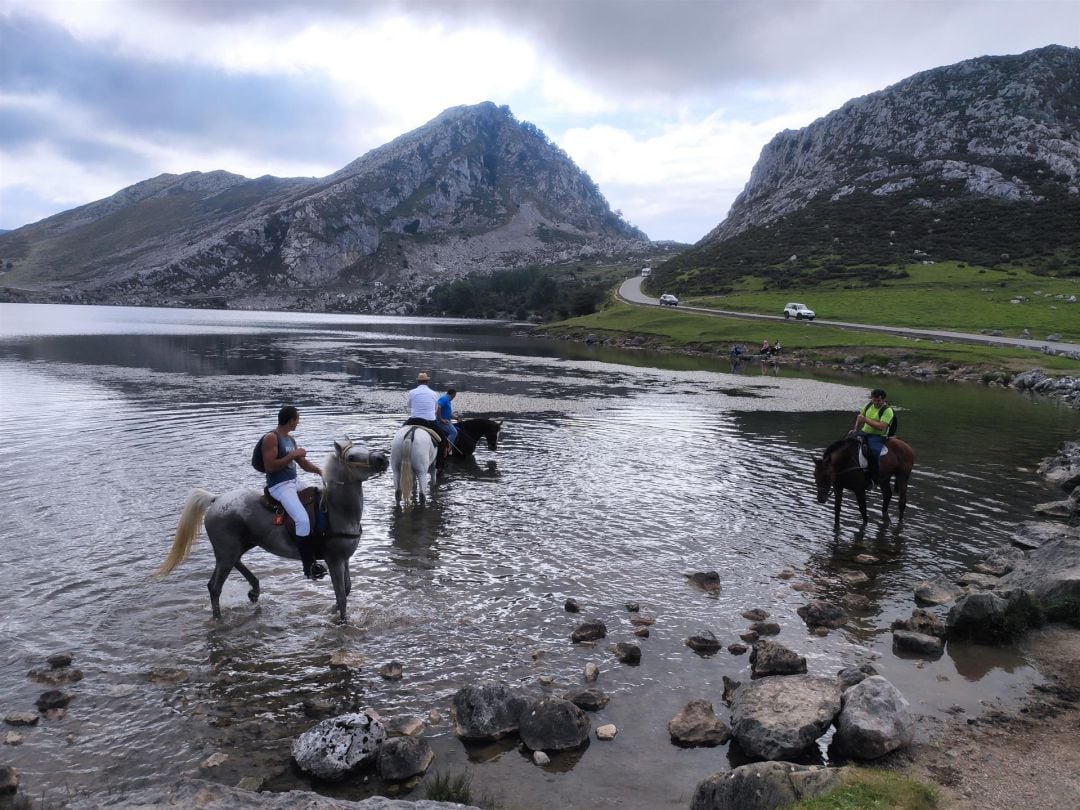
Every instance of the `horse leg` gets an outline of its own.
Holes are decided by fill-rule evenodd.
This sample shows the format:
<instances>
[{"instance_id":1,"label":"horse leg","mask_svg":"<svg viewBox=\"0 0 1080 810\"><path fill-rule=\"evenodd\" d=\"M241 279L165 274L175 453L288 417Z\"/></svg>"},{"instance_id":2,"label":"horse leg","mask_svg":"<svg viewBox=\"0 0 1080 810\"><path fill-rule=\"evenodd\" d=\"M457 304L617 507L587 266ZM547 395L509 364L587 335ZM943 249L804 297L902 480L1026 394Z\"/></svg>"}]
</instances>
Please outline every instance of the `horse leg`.
<instances>
[{"instance_id":1,"label":"horse leg","mask_svg":"<svg viewBox=\"0 0 1080 810\"><path fill-rule=\"evenodd\" d=\"M233 566L238 572L242 574L251 586L248 595L249 600L254 604L258 601L260 594L260 584L258 580L250 570L243 563L238 561Z\"/></svg>"},{"instance_id":2,"label":"horse leg","mask_svg":"<svg viewBox=\"0 0 1080 810\"><path fill-rule=\"evenodd\" d=\"M838 487L835 489L834 502L834 529L839 531L840 523L840 517L842 498L842 489Z\"/></svg>"},{"instance_id":3,"label":"horse leg","mask_svg":"<svg viewBox=\"0 0 1080 810\"><path fill-rule=\"evenodd\" d=\"M888 510L892 495L892 492L889 478L885 478L880 484L882 495L882 520L887 523L890 521L888 514Z\"/></svg>"},{"instance_id":4,"label":"horse leg","mask_svg":"<svg viewBox=\"0 0 1080 810\"><path fill-rule=\"evenodd\" d=\"M351 593L351 578L348 560L346 560L344 568L345 589L346 597Z\"/></svg>"},{"instance_id":5,"label":"horse leg","mask_svg":"<svg viewBox=\"0 0 1080 810\"><path fill-rule=\"evenodd\" d=\"M346 558L340 557L333 557L326 560L334 588L336 601L336 606L339 616L338 624L346 623L346 616L347 598L349 590L348 562Z\"/></svg>"},{"instance_id":6,"label":"horse leg","mask_svg":"<svg viewBox=\"0 0 1080 810\"><path fill-rule=\"evenodd\" d=\"M213 618L221 620L220 601L220 596L223 585L235 563L224 561L219 559L216 563L215 568L208 582L208 586L212 608Z\"/></svg>"},{"instance_id":7,"label":"horse leg","mask_svg":"<svg viewBox=\"0 0 1080 810\"><path fill-rule=\"evenodd\" d=\"M868 515L866 501L866 493L865 489L855 489L854 491L856 496L862 521L864 524L868 522Z\"/></svg>"},{"instance_id":8,"label":"horse leg","mask_svg":"<svg viewBox=\"0 0 1080 810\"><path fill-rule=\"evenodd\" d=\"M908 477L902 473L898 473L896 477L896 482L898 498L898 517L900 522L903 523L907 497Z\"/></svg>"}]
</instances>

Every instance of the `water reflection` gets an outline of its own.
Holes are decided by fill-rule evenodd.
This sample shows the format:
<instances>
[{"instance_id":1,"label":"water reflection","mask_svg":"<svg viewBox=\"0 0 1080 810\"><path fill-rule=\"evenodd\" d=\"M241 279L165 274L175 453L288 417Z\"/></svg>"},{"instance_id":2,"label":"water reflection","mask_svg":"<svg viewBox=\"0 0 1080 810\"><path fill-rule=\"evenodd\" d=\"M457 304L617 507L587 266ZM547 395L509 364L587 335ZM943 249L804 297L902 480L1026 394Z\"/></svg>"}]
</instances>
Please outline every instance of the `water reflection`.
<instances>
[{"instance_id":1,"label":"water reflection","mask_svg":"<svg viewBox=\"0 0 1080 810\"><path fill-rule=\"evenodd\" d=\"M967 642L951 641L946 644L946 653L951 660L957 673L970 682L976 682L984 678L987 674L996 669L1011 673L1026 667L1028 663L1026 658L1015 645L991 646Z\"/></svg>"}]
</instances>

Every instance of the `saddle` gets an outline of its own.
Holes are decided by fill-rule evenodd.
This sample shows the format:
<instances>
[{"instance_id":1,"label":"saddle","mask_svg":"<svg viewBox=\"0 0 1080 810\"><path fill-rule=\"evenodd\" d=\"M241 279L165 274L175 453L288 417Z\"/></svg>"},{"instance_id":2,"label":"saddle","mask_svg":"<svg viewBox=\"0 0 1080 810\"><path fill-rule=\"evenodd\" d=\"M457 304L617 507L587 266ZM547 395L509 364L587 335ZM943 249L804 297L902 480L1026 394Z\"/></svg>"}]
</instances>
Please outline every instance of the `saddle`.
<instances>
[{"instance_id":1,"label":"saddle","mask_svg":"<svg viewBox=\"0 0 1080 810\"><path fill-rule=\"evenodd\" d=\"M450 449L449 441L436 430L431 427L429 421L416 417L411 417L403 424L406 426L413 426L418 428L428 435L434 443L438 449L437 458L437 465L441 467L445 458L449 455Z\"/></svg>"},{"instance_id":2,"label":"saddle","mask_svg":"<svg viewBox=\"0 0 1080 810\"><path fill-rule=\"evenodd\" d=\"M308 515L311 528L310 539L319 539L328 534L330 529L327 512L322 508L322 488L315 486L311 486L298 491L298 496ZM295 522L287 513L281 503L271 495L265 486L259 502L268 510L275 513L275 525L286 525L292 539L296 540L295 529Z\"/></svg>"},{"instance_id":3,"label":"saddle","mask_svg":"<svg viewBox=\"0 0 1080 810\"><path fill-rule=\"evenodd\" d=\"M856 435L855 438L858 444L858 462L860 467L865 471L868 467L868 446L864 436ZM879 459L883 459L888 453L888 440L883 445L879 455Z\"/></svg>"}]
</instances>

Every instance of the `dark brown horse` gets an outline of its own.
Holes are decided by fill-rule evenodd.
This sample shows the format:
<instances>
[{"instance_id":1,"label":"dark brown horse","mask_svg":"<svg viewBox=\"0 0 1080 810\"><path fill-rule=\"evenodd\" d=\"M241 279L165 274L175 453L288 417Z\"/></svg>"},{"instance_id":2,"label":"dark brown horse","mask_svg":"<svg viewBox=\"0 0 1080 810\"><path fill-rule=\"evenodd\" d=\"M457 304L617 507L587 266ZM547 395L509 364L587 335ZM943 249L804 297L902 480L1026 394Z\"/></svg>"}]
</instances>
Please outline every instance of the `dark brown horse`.
<instances>
[{"instance_id":1,"label":"dark brown horse","mask_svg":"<svg viewBox=\"0 0 1080 810\"><path fill-rule=\"evenodd\" d=\"M459 458L466 458L472 456L478 443L483 438L486 442L489 450L493 451L497 450L498 437L503 422L486 418L471 418L456 423L458 434L452 449L452 457Z\"/></svg>"},{"instance_id":2,"label":"dark brown horse","mask_svg":"<svg viewBox=\"0 0 1080 810\"><path fill-rule=\"evenodd\" d=\"M868 483L865 471L860 467L858 453L859 441L851 435L831 444L820 457L814 459L818 502L825 503L831 490L834 495L834 526L839 529L842 494L844 489L851 489L855 494L863 521L867 522L866 492ZM915 460L914 450L905 442L896 438L886 440L887 453L879 458L879 473L877 483L883 495L882 512L883 520L889 522L888 509L892 495L891 481L894 481L899 503L898 510L900 523L903 521L907 497L907 487Z\"/></svg>"}]
</instances>

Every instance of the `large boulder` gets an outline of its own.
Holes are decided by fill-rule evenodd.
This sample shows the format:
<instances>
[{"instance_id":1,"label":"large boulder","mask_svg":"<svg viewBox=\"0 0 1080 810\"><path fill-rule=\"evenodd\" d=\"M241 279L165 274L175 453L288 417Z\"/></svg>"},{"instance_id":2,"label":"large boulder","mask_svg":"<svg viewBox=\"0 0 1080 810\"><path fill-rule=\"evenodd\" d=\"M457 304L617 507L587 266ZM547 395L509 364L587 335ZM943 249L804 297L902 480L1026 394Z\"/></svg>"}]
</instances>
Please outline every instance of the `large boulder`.
<instances>
[{"instance_id":1,"label":"large boulder","mask_svg":"<svg viewBox=\"0 0 1080 810\"><path fill-rule=\"evenodd\" d=\"M342 778L350 772L374 760L385 737L385 732L381 721L365 712L343 715L325 720L301 735L293 742L292 755L298 766L305 772L322 779L332 780Z\"/></svg>"},{"instance_id":2,"label":"large boulder","mask_svg":"<svg viewBox=\"0 0 1080 810\"><path fill-rule=\"evenodd\" d=\"M429 743L423 738L405 736L387 739L380 748L377 759L377 767L381 776L388 781L401 781L425 773L434 759L434 753Z\"/></svg>"},{"instance_id":3,"label":"large boulder","mask_svg":"<svg viewBox=\"0 0 1080 810\"><path fill-rule=\"evenodd\" d=\"M730 729L715 713L712 703L704 699L692 699L668 724L668 731L673 743L685 747L702 746L715 746L725 743L730 737Z\"/></svg>"},{"instance_id":4,"label":"large boulder","mask_svg":"<svg viewBox=\"0 0 1080 810\"><path fill-rule=\"evenodd\" d=\"M844 692L842 698L842 708L836 722L837 730L833 742L843 754L854 758L865 760L875 759L911 743L915 730L915 721L908 702L895 686L883 677L875 675L867 678Z\"/></svg>"},{"instance_id":5,"label":"large boulder","mask_svg":"<svg viewBox=\"0 0 1080 810\"><path fill-rule=\"evenodd\" d=\"M591 725L588 717L583 710L569 701L556 697L550 697L535 702L521 716L519 734L526 747L534 751L562 751L578 748L588 740Z\"/></svg>"},{"instance_id":6,"label":"large boulder","mask_svg":"<svg viewBox=\"0 0 1080 810\"><path fill-rule=\"evenodd\" d=\"M750 657L752 668L752 676L756 678L775 675L790 675L807 673L806 659L779 643L762 640L754 644Z\"/></svg>"},{"instance_id":7,"label":"large boulder","mask_svg":"<svg viewBox=\"0 0 1080 810\"><path fill-rule=\"evenodd\" d=\"M759 762L742 766L726 772L716 773L699 783L691 800L690 810L771 810L828 793L839 786L848 769L842 768L822 768L798 765L786 762Z\"/></svg>"},{"instance_id":8,"label":"large boulder","mask_svg":"<svg viewBox=\"0 0 1080 810\"><path fill-rule=\"evenodd\" d=\"M1000 579L998 589L1021 588L1032 593L1041 604L1051 612L1056 603L1080 603L1080 528L1060 526L1045 527L1041 533L1042 541L1038 548L1028 551L1021 560L1015 561L1013 570Z\"/></svg>"},{"instance_id":9,"label":"large boulder","mask_svg":"<svg viewBox=\"0 0 1080 810\"><path fill-rule=\"evenodd\" d=\"M518 731L521 715L529 706L529 700L504 683L489 681L483 681L477 684L465 687L456 693L452 702L455 734L462 739L481 741L493 741Z\"/></svg>"},{"instance_id":10,"label":"large boulder","mask_svg":"<svg viewBox=\"0 0 1080 810\"><path fill-rule=\"evenodd\" d=\"M767 677L741 687L736 694L731 708L733 737L748 755L764 759L777 760L798 755L826 732L841 708L841 689L834 679L796 675L783 677Z\"/></svg>"},{"instance_id":11,"label":"large boulder","mask_svg":"<svg viewBox=\"0 0 1080 810\"><path fill-rule=\"evenodd\" d=\"M977 642L991 644L1005 642L1025 632L1029 627L1041 621L1042 613L1028 592L1018 589L1004 591L971 593L959 600L950 610L946 620L948 639L970 639Z\"/></svg>"}]
</instances>

